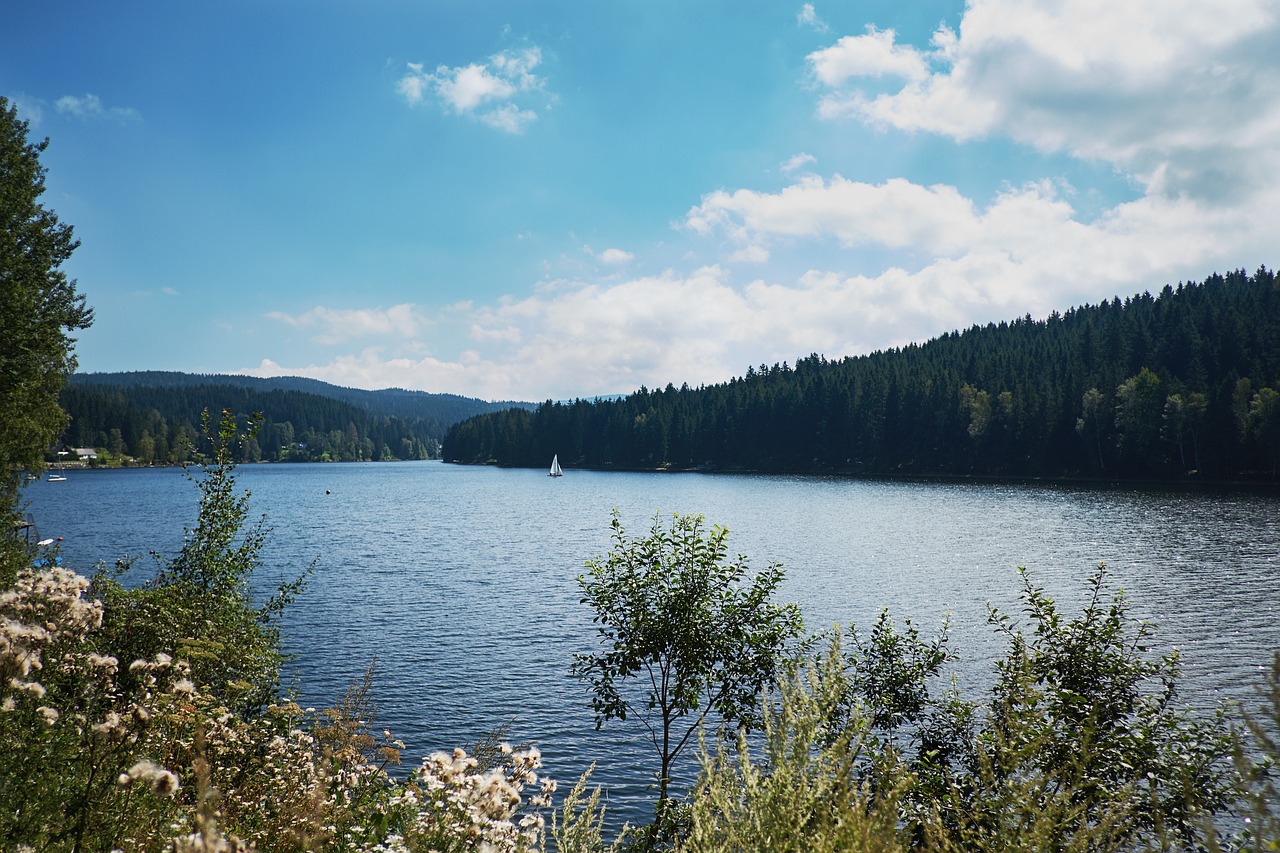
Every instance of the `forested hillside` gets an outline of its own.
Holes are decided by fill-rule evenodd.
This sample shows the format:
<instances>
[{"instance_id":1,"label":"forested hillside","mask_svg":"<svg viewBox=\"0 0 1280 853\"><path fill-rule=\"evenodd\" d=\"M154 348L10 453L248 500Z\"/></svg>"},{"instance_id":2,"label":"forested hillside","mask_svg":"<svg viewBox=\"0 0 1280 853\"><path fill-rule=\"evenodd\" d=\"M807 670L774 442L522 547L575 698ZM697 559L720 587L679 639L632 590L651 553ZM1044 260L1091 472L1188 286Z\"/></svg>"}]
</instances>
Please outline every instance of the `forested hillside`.
<instances>
[{"instance_id":1,"label":"forested hillside","mask_svg":"<svg viewBox=\"0 0 1280 853\"><path fill-rule=\"evenodd\" d=\"M121 387L188 388L193 386L228 385L263 392L276 390L302 392L345 402L380 416L391 416L422 421L433 438L440 441L450 425L475 415L517 407L534 408L532 403L511 401L493 402L451 394L432 393L394 388L372 391L339 386L318 380L300 377L257 377L228 374L192 374L169 371L137 371L127 372L75 374L70 381L74 384Z\"/></svg>"},{"instance_id":2,"label":"forested hillside","mask_svg":"<svg viewBox=\"0 0 1280 853\"><path fill-rule=\"evenodd\" d=\"M1249 277L1243 270L1101 304L954 332L926 343L833 362L814 354L795 363L756 367L722 385L641 390L617 401L544 403L534 411L510 411L474 417L451 428L444 439L445 461L545 466L556 453L565 467L702 469L936 475L1252 478L1276 480L1280 448L1280 281L1265 267Z\"/></svg>"},{"instance_id":3,"label":"forested hillside","mask_svg":"<svg viewBox=\"0 0 1280 853\"><path fill-rule=\"evenodd\" d=\"M145 463L187 462L201 447L201 412L207 408L215 418L225 407L242 416L262 414L260 429L241 448L242 461L353 461L436 458L440 449L432 424L417 418L377 415L349 403L299 391L259 391L231 385L194 385L181 387L121 386L73 383L63 388L60 402L71 418L62 443L74 447L95 447Z\"/></svg>"},{"instance_id":4,"label":"forested hillside","mask_svg":"<svg viewBox=\"0 0 1280 853\"><path fill-rule=\"evenodd\" d=\"M454 395L392 389L372 391L342 387L302 377L263 378L223 374L204 375L162 371L76 374L59 398L71 420L61 443L75 447L94 447L147 462L184 462L197 450L201 412L207 408L215 415L226 407L241 415L262 413L262 426L243 451L246 461L346 461L435 458L439 453L439 442L450 425L471 416L515 406L533 407L528 403L495 403Z\"/></svg>"}]
</instances>

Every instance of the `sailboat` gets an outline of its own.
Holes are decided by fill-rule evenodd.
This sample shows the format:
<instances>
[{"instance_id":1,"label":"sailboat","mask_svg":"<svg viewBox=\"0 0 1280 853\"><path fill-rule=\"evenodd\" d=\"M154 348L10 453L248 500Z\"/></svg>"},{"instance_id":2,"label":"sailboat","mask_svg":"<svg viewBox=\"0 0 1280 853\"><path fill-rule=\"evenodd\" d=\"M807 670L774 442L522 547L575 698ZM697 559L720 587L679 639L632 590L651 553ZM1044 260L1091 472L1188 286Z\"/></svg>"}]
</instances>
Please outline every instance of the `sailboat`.
<instances>
[{"instance_id":1,"label":"sailboat","mask_svg":"<svg viewBox=\"0 0 1280 853\"><path fill-rule=\"evenodd\" d=\"M561 467L558 461L558 454L553 456L553 459L550 467L549 476L552 477L561 477L563 474Z\"/></svg>"}]
</instances>

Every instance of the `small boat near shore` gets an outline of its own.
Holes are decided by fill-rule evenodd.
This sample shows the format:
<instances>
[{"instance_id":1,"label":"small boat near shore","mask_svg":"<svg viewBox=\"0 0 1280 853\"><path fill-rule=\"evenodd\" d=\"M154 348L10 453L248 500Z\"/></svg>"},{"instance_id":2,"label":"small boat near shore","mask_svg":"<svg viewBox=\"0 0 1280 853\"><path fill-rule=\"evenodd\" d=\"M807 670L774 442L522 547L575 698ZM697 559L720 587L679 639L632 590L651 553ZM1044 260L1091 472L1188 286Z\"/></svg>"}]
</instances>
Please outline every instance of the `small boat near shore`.
<instances>
[{"instance_id":1,"label":"small boat near shore","mask_svg":"<svg viewBox=\"0 0 1280 853\"><path fill-rule=\"evenodd\" d=\"M553 477L559 477L563 476L563 472L559 463L558 462L558 454L553 456L553 458L548 476Z\"/></svg>"}]
</instances>

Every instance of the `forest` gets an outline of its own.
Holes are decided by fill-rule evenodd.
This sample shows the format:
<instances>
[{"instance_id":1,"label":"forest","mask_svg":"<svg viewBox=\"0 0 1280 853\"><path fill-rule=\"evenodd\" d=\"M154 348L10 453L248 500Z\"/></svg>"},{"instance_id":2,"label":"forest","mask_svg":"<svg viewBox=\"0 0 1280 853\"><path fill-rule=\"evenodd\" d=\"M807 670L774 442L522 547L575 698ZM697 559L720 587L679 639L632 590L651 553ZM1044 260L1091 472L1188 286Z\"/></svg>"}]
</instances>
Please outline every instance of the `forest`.
<instances>
[{"instance_id":1,"label":"forest","mask_svg":"<svg viewBox=\"0 0 1280 853\"><path fill-rule=\"evenodd\" d=\"M543 403L535 410L510 410L480 415L453 425L442 442L445 461L531 467L547 465L555 453L566 468L814 472L922 476L1057 477L1276 481L1280 447L1280 281L1264 266L1251 275L1242 270L1082 307L952 332L926 342L833 361L815 353L790 364L760 365L721 385L639 390L621 399Z\"/></svg>"},{"instance_id":2,"label":"forest","mask_svg":"<svg viewBox=\"0 0 1280 853\"><path fill-rule=\"evenodd\" d=\"M63 389L58 402L71 418L59 444L64 447L93 447L146 464L182 463L209 449L202 445L201 413L229 408L243 418L256 414L262 415L257 431L238 451L241 461L361 461L438 458L440 440L450 425L475 414L531 404L510 402L493 403L455 395L393 389L375 391L347 388L300 377L263 378L217 374L205 375L166 371L75 374Z\"/></svg>"},{"instance_id":3,"label":"forest","mask_svg":"<svg viewBox=\"0 0 1280 853\"><path fill-rule=\"evenodd\" d=\"M206 409L215 414L227 407L243 418L261 414L258 430L237 449L238 461L358 461L437 458L440 445L429 424L420 419L374 414L355 405L309 393L282 390L260 391L229 385L194 385L182 387L122 386L70 383L63 388L59 402L71 418L62 440L63 447L97 447L117 457L130 457L142 464L183 464L206 452L200 415Z\"/></svg>"}]
</instances>

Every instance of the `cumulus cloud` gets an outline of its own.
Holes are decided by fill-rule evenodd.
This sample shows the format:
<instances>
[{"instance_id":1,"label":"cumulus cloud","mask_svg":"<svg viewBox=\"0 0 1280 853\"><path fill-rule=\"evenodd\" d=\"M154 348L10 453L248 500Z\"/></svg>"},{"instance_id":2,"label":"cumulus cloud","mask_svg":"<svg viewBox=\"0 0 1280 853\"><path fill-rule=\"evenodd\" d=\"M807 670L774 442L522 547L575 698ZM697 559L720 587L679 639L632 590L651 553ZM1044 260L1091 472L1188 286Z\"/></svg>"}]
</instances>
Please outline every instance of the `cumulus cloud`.
<instances>
[{"instance_id":1,"label":"cumulus cloud","mask_svg":"<svg viewBox=\"0 0 1280 853\"><path fill-rule=\"evenodd\" d=\"M55 107L59 113L72 116L82 120L108 120L124 123L142 120L138 110L126 107L104 107L99 97L93 94L87 94L83 96L65 96L55 101Z\"/></svg>"},{"instance_id":2,"label":"cumulus cloud","mask_svg":"<svg viewBox=\"0 0 1280 853\"><path fill-rule=\"evenodd\" d=\"M315 331L312 338L317 343L331 345L368 337L387 337L410 338L416 335L427 323L416 305L400 304L387 309L334 309L318 306L302 314L293 315L283 312L271 312L266 316L295 328Z\"/></svg>"},{"instance_id":3,"label":"cumulus cloud","mask_svg":"<svg viewBox=\"0 0 1280 853\"><path fill-rule=\"evenodd\" d=\"M429 73L421 63L407 63L408 71L397 83L397 89L411 106L434 99L455 114L470 116L489 126L507 133L520 134L539 117L537 112L523 103L530 95L545 91L545 80L534 72L542 62L541 48L532 46L493 55L484 62L455 67L441 65Z\"/></svg>"},{"instance_id":4,"label":"cumulus cloud","mask_svg":"<svg viewBox=\"0 0 1280 853\"><path fill-rule=\"evenodd\" d=\"M1204 268L1230 269L1257 258L1258 246L1270 247L1267 220L1260 224L1249 211L1215 210L1188 198L1149 197L1117 206L1089 223L1081 223L1059 185L1046 181L1008 189L984 207L965 200L952 187L921 187L902 180L873 186L841 180L808 181L778 193L713 194L699 209L713 231L722 220L738 219L749 239L738 260L769 255L761 243L817 231L836 243L921 245L932 249L923 260L856 275L818 267L788 279L770 273L743 283L721 265L614 281L560 281L524 298L506 297L491 304L460 303L448 308L449 322L438 324L427 357L419 341L389 341L323 362L258 365L256 375L292 373L359 387L399 386L500 399L557 399L629 392L643 385L715 383L740 374L751 364L791 360L814 351L836 358L918 341L973 324L1059 309L1182 279ZM333 313L320 308L301 316L345 328L380 311L346 312L338 323ZM450 352L441 335L446 326L467 330L466 339ZM866 215L848 207L867 201L882 214ZM750 226L742 226L742 211L750 212ZM825 223L814 211L830 213Z\"/></svg>"},{"instance_id":5,"label":"cumulus cloud","mask_svg":"<svg viewBox=\"0 0 1280 853\"><path fill-rule=\"evenodd\" d=\"M938 298L957 301L956 319L965 316L959 305L1004 305L1023 311L1064 307L1088 299L1090 291L1079 286L1085 280L1096 294L1099 282L1114 282L1115 292L1130 292L1136 283L1183 276L1184 270L1218 262L1234 269L1243 260L1266 261L1260 254L1267 243L1271 217L1259 217L1250 208L1218 209L1188 197L1150 196L1114 207L1088 223L1083 222L1058 183L1045 180L1006 190L981 207L949 185L922 186L899 178L875 185L835 177L828 182L812 176L775 193L744 190L709 193L685 218L690 228L700 233L725 233L745 251L783 241L828 239L843 247L870 247L903 251L923 259L909 279L945 287ZM976 271L1014 284L981 282L967 288L952 284L963 271ZM992 294L1015 294L1036 281L1035 295L1020 302ZM931 323L924 327L935 333L952 328ZM976 292L987 294L975 302L969 295ZM910 314L916 301L900 306ZM949 313L934 311L930 316L940 319Z\"/></svg>"},{"instance_id":6,"label":"cumulus cloud","mask_svg":"<svg viewBox=\"0 0 1280 853\"><path fill-rule=\"evenodd\" d=\"M296 374L359 387L413 387L500 399L540 399L626 392L645 384L656 385L671 381L716 382L741 372L750 362L763 318L752 310L744 294L729 286L725 272L714 265L683 276L672 272L605 285L585 282L520 299L505 299L489 306L455 306L455 321L469 324L470 346L449 357L405 355L386 343L322 362L287 365L270 359L244 371L256 375Z\"/></svg>"},{"instance_id":7,"label":"cumulus cloud","mask_svg":"<svg viewBox=\"0 0 1280 853\"><path fill-rule=\"evenodd\" d=\"M1094 0L1068 0L1052 4L1030 4L1014 0L971 0L957 33L940 27L928 51L898 44L891 29L843 39L808 56L815 79L827 89L818 111L827 118L850 117L887 127L940 134L962 141L1001 135L1052 152L1109 163L1138 179L1150 191L1172 196L1184 193L1211 199L1252 191L1261 181L1271 184L1280 164L1280 55L1273 48L1280 40L1280 9L1273 0L1146 0L1100 5ZM887 75L903 78L901 88L872 95L862 87L863 80Z\"/></svg>"},{"instance_id":8,"label":"cumulus cloud","mask_svg":"<svg viewBox=\"0 0 1280 853\"><path fill-rule=\"evenodd\" d=\"M773 237L813 238L834 237L846 246L878 244L893 248L911 247L942 254L954 253L973 241L978 224L972 204L953 187L942 185L926 187L898 178L879 185L847 180L838 175L828 182L817 176L808 176L777 193L746 190L712 192L686 214L686 225L702 234L721 229L748 246Z\"/></svg>"},{"instance_id":9,"label":"cumulus cloud","mask_svg":"<svg viewBox=\"0 0 1280 853\"><path fill-rule=\"evenodd\" d=\"M889 76L914 81L925 79L930 75L929 57L914 48L895 44L895 30L879 30L870 25L863 36L844 36L833 46L811 53L808 58L815 76L819 82L830 87L839 87L852 78Z\"/></svg>"},{"instance_id":10,"label":"cumulus cloud","mask_svg":"<svg viewBox=\"0 0 1280 853\"><path fill-rule=\"evenodd\" d=\"M1077 191L1055 176L1007 186L979 200L947 181L875 180L811 173L812 156L800 153L779 166L787 186L723 188L704 193L683 218L683 233L729 262L651 276L626 276L631 252L583 249L602 265L620 262L591 280L555 281L526 297L451 306L424 356L422 308L403 334L382 331L377 345L334 358L290 365L267 361L249 372L291 372L360 387L404 386L502 399L541 399L631 392L640 385L722 382L754 363L790 360L813 351L835 358L918 341L973 324L1064 308L1229 269L1274 263L1274 224L1280 217L1280 11L1273 0L1127 2L1119 5L1080 0L1034 5L1012 0L969 0L957 29L939 28L927 46L902 45L892 30L867 29L808 56L820 92L819 115L967 141L991 137L1107 164L1134 178L1137 197L1081 213ZM408 76L401 89L467 114L517 103L504 86L522 91L509 66L490 60L470 76L440 72ZM338 340L339 331L390 323L382 310L339 312L319 310L278 319ZM463 340L447 344L440 335L448 328L460 330ZM798 255L805 266L786 267Z\"/></svg>"}]
</instances>

